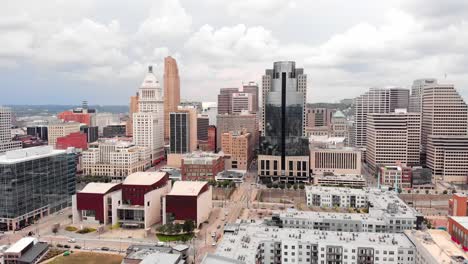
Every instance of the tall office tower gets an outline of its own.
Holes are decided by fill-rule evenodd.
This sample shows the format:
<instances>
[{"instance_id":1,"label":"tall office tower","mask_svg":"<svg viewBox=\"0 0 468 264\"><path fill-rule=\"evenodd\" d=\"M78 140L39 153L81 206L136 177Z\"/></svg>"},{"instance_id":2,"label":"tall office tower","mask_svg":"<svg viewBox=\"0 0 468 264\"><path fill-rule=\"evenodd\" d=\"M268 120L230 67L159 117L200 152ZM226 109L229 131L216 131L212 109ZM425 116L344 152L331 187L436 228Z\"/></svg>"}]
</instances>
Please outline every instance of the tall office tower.
<instances>
[{"instance_id":1,"label":"tall office tower","mask_svg":"<svg viewBox=\"0 0 468 264\"><path fill-rule=\"evenodd\" d=\"M377 171L380 166L394 165L400 163L412 166L420 164L420 145L421 123L421 117L420 113L407 113L406 109L398 109L393 113L378 113L368 114L367 125L366 158L367 163L372 170Z\"/></svg>"},{"instance_id":2,"label":"tall office tower","mask_svg":"<svg viewBox=\"0 0 468 264\"><path fill-rule=\"evenodd\" d=\"M135 96L131 96L130 98L129 111L129 119L127 120L126 127L126 136L131 137L133 136L133 114L138 112L138 92Z\"/></svg>"},{"instance_id":3,"label":"tall office tower","mask_svg":"<svg viewBox=\"0 0 468 264\"><path fill-rule=\"evenodd\" d=\"M367 114L374 113L388 113L393 112L397 109L401 109L408 108L409 96L409 90L400 88L370 88L370 90L364 94L354 99L353 107L354 109L354 117L355 119L352 133L353 137L352 141L355 147L366 147L366 130Z\"/></svg>"},{"instance_id":4,"label":"tall office tower","mask_svg":"<svg viewBox=\"0 0 468 264\"><path fill-rule=\"evenodd\" d=\"M425 152L428 136L431 135L437 136L442 135L458 135L462 136L467 135L468 123L468 110L467 105L463 99L455 89L453 85L434 84L430 86L425 86L423 90L422 101L422 132L421 136L422 142L422 151Z\"/></svg>"},{"instance_id":5,"label":"tall office tower","mask_svg":"<svg viewBox=\"0 0 468 264\"><path fill-rule=\"evenodd\" d=\"M437 84L437 79L430 78L428 79L422 79L414 80L413 83L411 90L411 93L409 105L409 112L415 112L419 113L422 112L422 96L424 88L425 87L435 85Z\"/></svg>"},{"instance_id":6,"label":"tall office tower","mask_svg":"<svg viewBox=\"0 0 468 264\"><path fill-rule=\"evenodd\" d=\"M200 141L207 141L208 139L208 134L209 118L207 115L203 115L199 114L197 118L197 140Z\"/></svg>"},{"instance_id":7,"label":"tall office tower","mask_svg":"<svg viewBox=\"0 0 468 264\"><path fill-rule=\"evenodd\" d=\"M218 97L218 114L232 114L232 94L240 92L238 88L221 88Z\"/></svg>"},{"instance_id":8,"label":"tall office tower","mask_svg":"<svg viewBox=\"0 0 468 264\"><path fill-rule=\"evenodd\" d=\"M12 113L10 109L10 108L0 106L0 153L3 153L9 150L18 149L22 147L22 143L18 141L12 141L11 131L12 123Z\"/></svg>"},{"instance_id":9,"label":"tall office tower","mask_svg":"<svg viewBox=\"0 0 468 264\"><path fill-rule=\"evenodd\" d=\"M232 95L231 108L231 113L234 114L238 114L242 112L243 111L253 112L253 95L249 93L233 93Z\"/></svg>"},{"instance_id":10,"label":"tall office tower","mask_svg":"<svg viewBox=\"0 0 468 264\"><path fill-rule=\"evenodd\" d=\"M450 182L462 184L466 184L468 175L468 136L464 135L463 136L429 135L427 139L427 147L426 164L429 169L431 169L433 177L436 181L441 180L445 182Z\"/></svg>"},{"instance_id":11,"label":"tall office tower","mask_svg":"<svg viewBox=\"0 0 468 264\"><path fill-rule=\"evenodd\" d=\"M177 111L177 108L180 103L180 80L178 68L176 60L170 56L169 56L164 59L164 120L165 124L164 129L164 138L166 142L169 140L169 113Z\"/></svg>"},{"instance_id":12,"label":"tall office tower","mask_svg":"<svg viewBox=\"0 0 468 264\"><path fill-rule=\"evenodd\" d=\"M179 107L177 111L170 113L170 154L181 154L191 152L196 150L197 144L197 109L193 107Z\"/></svg>"},{"instance_id":13,"label":"tall office tower","mask_svg":"<svg viewBox=\"0 0 468 264\"><path fill-rule=\"evenodd\" d=\"M326 126L330 126L333 115L336 111L335 109L317 108L310 107L306 107L306 127L315 127Z\"/></svg>"},{"instance_id":14,"label":"tall office tower","mask_svg":"<svg viewBox=\"0 0 468 264\"><path fill-rule=\"evenodd\" d=\"M62 137L64 137L72 133L76 132L80 132L80 130L81 124L76 122L68 122L64 123L60 123L49 125L48 130L48 144L54 147L55 149L57 138Z\"/></svg>"},{"instance_id":15,"label":"tall office tower","mask_svg":"<svg viewBox=\"0 0 468 264\"><path fill-rule=\"evenodd\" d=\"M243 87L242 92L252 94L252 101L253 103L251 112L256 113L258 112L259 108L259 88L257 83L253 82L249 82L248 84L244 84Z\"/></svg>"},{"instance_id":16,"label":"tall office tower","mask_svg":"<svg viewBox=\"0 0 468 264\"><path fill-rule=\"evenodd\" d=\"M286 182L309 181L309 154L308 139L304 137L305 133L305 111L307 87L307 76L303 73L303 69L296 68L295 62L289 61L283 61L281 62L275 62L273 69L267 69L266 74L262 77L263 103L263 123L262 136L260 141L260 145L258 173L261 178L266 181L279 181Z\"/></svg>"},{"instance_id":17,"label":"tall office tower","mask_svg":"<svg viewBox=\"0 0 468 264\"><path fill-rule=\"evenodd\" d=\"M133 140L135 145L149 148L151 151L151 158L153 162L157 162L164 157L164 106L162 92L159 82L153 72L152 66L149 66L148 72L145 77L138 93L138 112L133 114Z\"/></svg>"}]
</instances>

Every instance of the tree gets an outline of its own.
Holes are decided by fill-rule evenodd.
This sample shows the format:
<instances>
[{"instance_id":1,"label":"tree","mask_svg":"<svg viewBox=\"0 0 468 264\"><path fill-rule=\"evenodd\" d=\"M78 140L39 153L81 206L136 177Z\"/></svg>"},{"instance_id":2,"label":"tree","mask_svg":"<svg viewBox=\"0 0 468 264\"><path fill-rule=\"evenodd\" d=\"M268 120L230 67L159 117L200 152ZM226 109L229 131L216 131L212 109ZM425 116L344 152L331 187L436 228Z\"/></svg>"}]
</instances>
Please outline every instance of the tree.
<instances>
[{"instance_id":1,"label":"tree","mask_svg":"<svg viewBox=\"0 0 468 264\"><path fill-rule=\"evenodd\" d=\"M160 233L166 233L167 231L167 227L166 225L162 225L156 228L158 229L156 231Z\"/></svg>"},{"instance_id":2,"label":"tree","mask_svg":"<svg viewBox=\"0 0 468 264\"><path fill-rule=\"evenodd\" d=\"M293 184L289 183L287 185L287 189L291 189L292 185Z\"/></svg>"},{"instance_id":3,"label":"tree","mask_svg":"<svg viewBox=\"0 0 468 264\"><path fill-rule=\"evenodd\" d=\"M408 190L407 193L410 194L411 194L411 190Z\"/></svg>"},{"instance_id":4,"label":"tree","mask_svg":"<svg viewBox=\"0 0 468 264\"><path fill-rule=\"evenodd\" d=\"M428 194L429 194L429 190L426 190L425 193Z\"/></svg>"},{"instance_id":5,"label":"tree","mask_svg":"<svg viewBox=\"0 0 468 264\"><path fill-rule=\"evenodd\" d=\"M55 236L57 234L59 230L57 226L53 226L52 228L52 232L54 233Z\"/></svg>"},{"instance_id":6,"label":"tree","mask_svg":"<svg viewBox=\"0 0 468 264\"><path fill-rule=\"evenodd\" d=\"M174 234L175 232L174 224L173 223L170 223L166 224L166 233L170 234Z\"/></svg>"},{"instance_id":7,"label":"tree","mask_svg":"<svg viewBox=\"0 0 468 264\"><path fill-rule=\"evenodd\" d=\"M216 181L212 179L211 178L208 182L209 185L211 186L215 186L216 185Z\"/></svg>"},{"instance_id":8,"label":"tree","mask_svg":"<svg viewBox=\"0 0 468 264\"><path fill-rule=\"evenodd\" d=\"M279 185L280 189L284 189L285 188L285 184L281 184Z\"/></svg>"},{"instance_id":9,"label":"tree","mask_svg":"<svg viewBox=\"0 0 468 264\"><path fill-rule=\"evenodd\" d=\"M297 183L293 185L293 189L296 190L298 189L298 184Z\"/></svg>"},{"instance_id":10,"label":"tree","mask_svg":"<svg viewBox=\"0 0 468 264\"><path fill-rule=\"evenodd\" d=\"M186 233L192 233L195 228L195 223L191 220L186 220L183 225L183 231Z\"/></svg>"},{"instance_id":11,"label":"tree","mask_svg":"<svg viewBox=\"0 0 468 264\"><path fill-rule=\"evenodd\" d=\"M402 189L400 188L398 188L398 193L402 193Z\"/></svg>"},{"instance_id":12,"label":"tree","mask_svg":"<svg viewBox=\"0 0 468 264\"><path fill-rule=\"evenodd\" d=\"M268 188L272 188L273 186L274 185L270 182L266 184L267 189Z\"/></svg>"},{"instance_id":13,"label":"tree","mask_svg":"<svg viewBox=\"0 0 468 264\"><path fill-rule=\"evenodd\" d=\"M416 190L416 194L419 194L421 192L418 190Z\"/></svg>"},{"instance_id":14,"label":"tree","mask_svg":"<svg viewBox=\"0 0 468 264\"><path fill-rule=\"evenodd\" d=\"M299 187L302 191L305 187L305 186L302 182L300 185L299 183Z\"/></svg>"},{"instance_id":15,"label":"tree","mask_svg":"<svg viewBox=\"0 0 468 264\"><path fill-rule=\"evenodd\" d=\"M276 183L274 183L273 186L273 188L276 188L274 189L278 188L278 184Z\"/></svg>"},{"instance_id":16,"label":"tree","mask_svg":"<svg viewBox=\"0 0 468 264\"><path fill-rule=\"evenodd\" d=\"M448 193L447 189L446 191L445 189L443 192L444 195L447 195Z\"/></svg>"},{"instance_id":17,"label":"tree","mask_svg":"<svg viewBox=\"0 0 468 264\"><path fill-rule=\"evenodd\" d=\"M183 225L178 223L174 225L174 233L176 233L176 234L181 232L183 229Z\"/></svg>"},{"instance_id":18,"label":"tree","mask_svg":"<svg viewBox=\"0 0 468 264\"><path fill-rule=\"evenodd\" d=\"M456 192L456 190L454 188L452 191L452 194L455 194Z\"/></svg>"}]
</instances>

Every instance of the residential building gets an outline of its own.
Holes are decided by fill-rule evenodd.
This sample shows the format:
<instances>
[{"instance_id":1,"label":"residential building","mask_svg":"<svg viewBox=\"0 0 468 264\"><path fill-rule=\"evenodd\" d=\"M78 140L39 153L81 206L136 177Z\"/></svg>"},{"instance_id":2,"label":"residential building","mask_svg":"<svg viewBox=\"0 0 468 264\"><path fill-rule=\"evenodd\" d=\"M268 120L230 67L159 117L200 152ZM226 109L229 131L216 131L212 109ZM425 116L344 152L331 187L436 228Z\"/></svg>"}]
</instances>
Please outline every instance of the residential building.
<instances>
[{"instance_id":1,"label":"residential building","mask_svg":"<svg viewBox=\"0 0 468 264\"><path fill-rule=\"evenodd\" d=\"M170 154L181 154L191 152L196 150L197 146L197 112L195 108L191 107L179 107L177 112L170 113Z\"/></svg>"},{"instance_id":2,"label":"residential building","mask_svg":"<svg viewBox=\"0 0 468 264\"><path fill-rule=\"evenodd\" d=\"M168 173L162 172L136 172L128 176L121 184L113 183L90 183L73 197L73 222L76 224L84 222L85 223L111 225L118 224L125 228L149 228L155 224L162 222L162 197L169 193L171 189L171 184Z\"/></svg>"},{"instance_id":3,"label":"residential building","mask_svg":"<svg viewBox=\"0 0 468 264\"><path fill-rule=\"evenodd\" d=\"M70 147L76 148L78 149L85 150L88 148L87 135L81 132L74 132L72 133L71 133L66 136L57 138L56 141L56 149L60 149L65 150Z\"/></svg>"},{"instance_id":4,"label":"residential building","mask_svg":"<svg viewBox=\"0 0 468 264\"><path fill-rule=\"evenodd\" d=\"M423 92L425 87L430 86L437 85L437 79L429 78L427 79L422 79L414 80L411 89L411 94L409 103L409 107L408 111L411 112L421 113L422 111L422 102Z\"/></svg>"},{"instance_id":5,"label":"residential building","mask_svg":"<svg viewBox=\"0 0 468 264\"><path fill-rule=\"evenodd\" d=\"M64 137L72 133L76 132L80 132L80 123L74 122L67 122L65 123L61 123L53 124L49 125L48 130L48 144L54 147L55 149L56 145L57 138L62 137Z\"/></svg>"},{"instance_id":6,"label":"residential building","mask_svg":"<svg viewBox=\"0 0 468 264\"><path fill-rule=\"evenodd\" d=\"M10 109L6 107L0 106L0 154L10 150L18 149L22 147L22 143L18 141L12 141L11 129L12 127L12 113Z\"/></svg>"},{"instance_id":7,"label":"residential building","mask_svg":"<svg viewBox=\"0 0 468 264\"><path fill-rule=\"evenodd\" d=\"M394 113L376 113L368 114L367 119L366 161L371 169L377 171L379 166L392 165L399 163L403 163L412 166L420 164L421 126L421 117L419 113L408 113L402 109L398 109Z\"/></svg>"},{"instance_id":8,"label":"residential building","mask_svg":"<svg viewBox=\"0 0 468 264\"><path fill-rule=\"evenodd\" d=\"M399 189L408 189L412 187L412 168L400 165L396 165L392 166L384 166L380 167L380 184L394 188Z\"/></svg>"},{"instance_id":9,"label":"residential building","mask_svg":"<svg viewBox=\"0 0 468 264\"><path fill-rule=\"evenodd\" d=\"M129 112L129 117L126 123L126 136L131 137L133 136L133 115L138 112L138 93L136 93L136 95L130 97ZM104 134L104 130L103 128L103 132Z\"/></svg>"},{"instance_id":10,"label":"residential building","mask_svg":"<svg viewBox=\"0 0 468 264\"><path fill-rule=\"evenodd\" d=\"M253 82L248 82L247 84L243 84L242 92L245 93L250 93L252 96L252 103L253 103L251 112L253 113L257 113L259 110L259 88L257 83Z\"/></svg>"},{"instance_id":11,"label":"residential building","mask_svg":"<svg viewBox=\"0 0 468 264\"><path fill-rule=\"evenodd\" d=\"M224 161L224 157L222 155L209 152L193 152L191 153L187 153L182 155L181 164L181 168L182 180L187 181L210 180L214 180L217 174L225 169Z\"/></svg>"},{"instance_id":12,"label":"residential building","mask_svg":"<svg viewBox=\"0 0 468 264\"><path fill-rule=\"evenodd\" d=\"M253 158L253 146L250 145L252 141L250 138L251 134L245 131L224 133L222 136L221 144L221 149L225 156L228 169L248 170L248 169Z\"/></svg>"},{"instance_id":13,"label":"residential building","mask_svg":"<svg viewBox=\"0 0 468 264\"><path fill-rule=\"evenodd\" d=\"M363 189L343 188L324 187L318 186L306 186L305 190L306 190L307 205L310 206L322 207L335 208L368 208L368 194Z\"/></svg>"},{"instance_id":14,"label":"residential building","mask_svg":"<svg viewBox=\"0 0 468 264\"><path fill-rule=\"evenodd\" d=\"M47 141L48 139L48 127L45 125L39 125L37 126L28 126L27 129L27 135L33 136L39 138L40 140Z\"/></svg>"},{"instance_id":15,"label":"residential building","mask_svg":"<svg viewBox=\"0 0 468 264\"><path fill-rule=\"evenodd\" d=\"M126 125L124 124L121 124L117 125L110 125L103 128L103 137L106 138L118 137L122 137L126 136L127 132L126 131Z\"/></svg>"},{"instance_id":16,"label":"residential building","mask_svg":"<svg viewBox=\"0 0 468 264\"><path fill-rule=\"evenodd\" d=\"M82 169L84 175L103 176L107 176L117 180L123 180L127 176L133 173L144 170L150 167L151 161L150 150L145 147L139 147L130 142L114 139L104 139L97 142L89 144L89 149L82 152Z\"/></svg>"},{"instance_id":17,"label":"residential building","mask_svg":"<svg viewBox=\"0 0 468 264\"><path fill-rule=\"evenodd\" d=\"M70 151L60 150L54 150L50 145L9 151L0 156L0 194L0 230L15 230L20 229L43 217L70 206L71 202L71 195L75 194L76 178L76 155Z\"/></svg>"},{"instance_id":18,"label":"residential building","mask_svg":"<svg viewBox=\"0 0 468 264\"><path fill-rule=\"evenodd\" d=\"M169 116L171 112L177 111L177 108L180 103L180 78L177 63L175 59L170 56L164 58L164 139L167 143L169 141L170 131L170 123Z\"/></svg>"},{"instance_id":19,"label":"residential building","mask_svg":"<svg viewBox=\"0 0 468 264\"><path fill-rule=\"evenodd\" d=\"M149 66L148 71L138 92L138 112L133 114L133 139L136 146L145 147L151 150L151 159L153 163L157 163L163 159L164 159L164 107L162 91L158 80L153 72L152 66Z\"/></svg>"},{"instance_id":20,"label":"residential building","mask_svg":"<svg viewBox=\"0 0 468 264\"><path fill-rule=\"evenodd\" d=\"M453 193L451 199L449 199L449 204L448 215L451 216L468 216L468 197L466 194L462 193Z\"/></svg>"},{"instance_id":21,"label":"residential building","mask_svg":"<svg viewBox=\"0 0 468 264\"><path fill-rule=\"evenodd\" d=\"M232 114L232 95L239 92L239 88L221 88L218 97L218 115L228 114Z\"/></svg>"},{"instance_id":22,"label":"residential building","mask_svg":"<svg viewBox=\"0 0 468 264\"><path fill-rule=\"evenodd\" d=\"M331 121L333 116L336 111L335 109L320 108L316 108L308 106L306 108L306 127L328 127L331 125Z\"/></svg>"},{"instance_id":23,"label":"residential building","mask_svg":"<svg viewBox=\"0 0 468 264\"><path fill-rule=\"evenodd\" d=\"M23 237L6 250L3 255L4 260L4 264L33 264L40 263L47 253L49 248L49 244L45 242L39 242L37 238L31 237Z\"/></svg>"},{"instance_id":24,"label":"residential building","mask_svg":"<svg viewBox=\"0 0 468 264\"><path fill-rule=\"evenodd\" d=\"M279 62L275 62L273 69L267 69L262 79L263 100L262 115L262 135L259 147L258 164L258 175L265 181L279 181L286 182L309 181L309 154L308 141L305 137L305 105L307 89L307 77L304 73L303 69L296 68L295 62L289 61L283 61Z\"/></svg>"},{"instance_id":25,"label":"residential building","mask_svg":"<svg viewBox=\"0 0 468 264\"><path fill-rule=\"evenodd\" d=\"M163 198L163 224L175 221L185 221L190 220L194 221L197 227L209 218L210 213L213 207L212 202L212 189L206 181L175 181L170 193Z\"/></svg>"},{"instance_id":26,"label":"residential building","mask_svg":"<svg viewBox=\"0 0 468 264\"><path fill-rule=\"evenodd\" d=\"M233 114L239 114L244 111L253 112L253 95L249 93L234 93L230 96L232 97L231 108L232 108L230 113Z\"/></svg>"},{"instance_id":27,"label":"residential building","mask_svg":"<svg viewBox=\"0 0 468 264\"><path fill-rule=\"evenodd\" d=\"M366 179L361 175L330 175L324 174L326 175L313 175L313 184L322 186L341 187L360 188L364 188L366 185Z\"/></svg>"},{"instance_id":28,"label":"residential building","mask_svg":"<svg viewBox=\"0 0 468 264\"><path fill-rule=\"evenodd\" d=\"M370 90L364 94L354 99L353 107L354 113L354 121L352 133L353 137L352 141L357 148L366 147L367 123L367 115L373 113L390 113L395 111L395 109L407 109L409 100L409 90L400 88L370 88Z\"/></svg>"},{"instance_id":29,"label":"residential building","mask_svg":"<svg viewBox=\"0 0 468 264\"><path fill-rule=\"evenodd\" d=\"M465 184L468 178L468 136L443 136L429 135L427 139L426 165L432 172L432 174L436 181L441 180L448 182L460 183Z\"/></svg>"},{"instance_id":30,"label":"residential building","mask_svg":"<svg viewBox=\"0 0 468 264\"><path fill-rule=\"evenodd\" d=\"M259 127L258 120L256 114L251 114L247 112L244 112L238 115L230 115L226 114L217 116L216 134L217 134L216 144L218 149L222 148L221 147L221 135L228 132L233 131L241 131L244 129L252 135L252 146L254 146L254 150L257 148L259 140Z\"/></svg>"},{"instance_id":31,"label":"residential building","mask_svg":"<svg viewBox=\"0 0 468 264\"><path fill-rule=\"evenodd\" d=\"M361 174L361 153L358 149L352 148L310 148L310 169L311 173L315 175L331 174L339 175L346 174L357 175Z\"/></svg>"}]
</instances>

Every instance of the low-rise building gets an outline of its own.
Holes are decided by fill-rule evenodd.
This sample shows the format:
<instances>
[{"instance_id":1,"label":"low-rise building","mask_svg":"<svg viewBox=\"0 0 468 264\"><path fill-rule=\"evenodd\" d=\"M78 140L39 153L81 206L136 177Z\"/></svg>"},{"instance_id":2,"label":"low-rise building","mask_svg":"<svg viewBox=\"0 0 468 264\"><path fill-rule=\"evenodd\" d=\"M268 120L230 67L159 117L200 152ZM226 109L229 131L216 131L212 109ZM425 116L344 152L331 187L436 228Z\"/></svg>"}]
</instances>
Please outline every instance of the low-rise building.
<instances>
[{"instance_id":1,"label":"low-rise building","mask_svg":"<svg viewBox=\"0 0 468 264\"><path fill-rule=\"evenodd\" d=\"M48 144L54 147L55 148L56 146L56 142L58 137L64 137L72 133L76 132L80 132L80 128L81 124L76 122L64 122L66 123L62 123L52 124L48 126Z\"/></svg>"},{"instance_id":2,"label":"low-rise building","mask_svg":"<svg viewBox=\"0 0 468 264\"><path fill-rule=\"evenodd\" d=\"M307 205L310 206L326 207L330 208L334 207L341 208L364 208L368 207L368 195L365 190L360 189L346 188L320 187L322 186L305 186L306 193Z\"/></svg>"},{"instance_id":3,"label":"low-rise building","mask_svg":"<svg viewBox=\"0 0 468 264\"><path fill-rule=\"evenodd\" d=\"M429 135L427 141L427 148L426 159L427 167L432 170L433 176L438 180L442 180L448 182L460 183L464 184L467 182L468 172L468 136L441 136Z\"/></svg>"},{"instance_id":4,"label":"low-rise building","mask_svg":"<svg viewBox=\"0 0 468 264\"><path fill-rule=\"evenodd\" d=\"M324 186L345 187L358 188L362 188L366 186L366 179L361 175L354 175L350 174L340 175L330 175L324 174L326 175L314 175L313 178L313 183L316 185Z\"/></svg>"},{"instance_id":5,"label":"low-rise building","mask_svg":"<svg viewBox=\"0 0 468 264\"><path fill-rule=\"evenodd\" d=\"M22 238L6 250L3 254L5 264L35 264L40 262L48 251L49 247L48 243L43 242L39 242L36 238L32 237L25 237Z\"/></svg>"},{"instance_id":6,"label":"low-rise building","mask_svg":"<svg viewBox=\"0 0 468 264\"><path fill-rule=\"evenodd\" d=\"M186 181L207 180L214 180L217 174L225 169L224 161L224 157L222 155L213 153L205 152L194 152L182 155L181 166L182 180Z\"/></svg>"},{"instance_id":7,"label":"low-rise building","mask_svg":"<svg viewBox=\"0 0 468 264\"><path fill-rule=\"evenodd\" d=\"M451 216L468 216L468 197L466 194L458 193L453 193L451 199L449 199L449 206L448 215Z\"/></svg>"},{"instance_id":8,"label":"low-rise building","mask_svg":"<svg viewBox=\"0 0 468 264\"><path fill-rule=\"evenodd\" d=\"M412 174L412 169L413 168L399 165L393 166L382 166L380 169L380 184L400 189L408 189L412 187L411 182Z\"/></svg>"},{"instance_id":9,"label":"low-rise building","mask_svg":"<svg viewBox=\"0 0 468 264\"><path fill-rule=\"evenodd\" d=\"M85 150L88 148L87 135L84 133L78 132L74 132L72 133L71 133L66 136L57 138L56 141L56 149L66 149L70 147L73 147L78 149Z\"/></svg>"},{"instance_id":10,"label":"low-rise building","mask_svg":"<svg viewBox=\"0 0 468 264\"><path fill-rule=\"evenodd\" d=\"M241 170L224 170L226 171L219 172L216 176L215 180L218 181L231 181L236 183L240 183L244 182L244 177L245 179L246 172Z\"/></svg>"},{"instance_id":11,"label":"low-rise building","mask_svg":"<svg viewBox=\"0 0 468 264\"><path fill-rule=\"evenodd\" d=\"M176 181L170 193L165 196L163 203L163 222L164 224L175 221L182 221L191 220L195 222L197 226L207 220L212 209L212 189L207 182L197 181L199 182L180 181Z\"/></svg>"},{"instance_id":12,"label":"low-rise building","mask_svg":"<svg viewBox=\"0 0 468 264\"><path fill-rule=\"evenodd\" d=\"M119 124L117 125L109 125L103 128L103 137L107 138L118 137L122 137L126 136L127 131L126 130L126 124Z\"/></svg>"},{"instance_id":13,"label":"low-rise building","mask_svg":"<svg viewBox=\"0 0 468 264\"><path fill-rule=\"evenodd\" d=\"M358 149L352 148L310 148L310 167L312 174L316 174L321 175L325 173L342 174L355 174L353 175L361 174L361 153Z\"/></svg>"},{"instance_id":14,"label":"low-rise building","mask_svg":"<svg viewBox=\"0 0 468 264\"><path fill-rule=\"evenodd\" d=\"M250 145L253 142L250 138L252 135L245 130L238 132L230 132L224 133L221 137L221 149L225 155L226 161L227 169L246 170L250 167L250 164L253 158L253 149L254 147Z\"/></svg>"},{"instance_id":15,"label":"low-rise building","mask_svg":"<svg viewBox=\"0 0 468 264\"><path fill-rule=\"evenodd\" d=\"M468 217L466 216L449 216L448 219L448 233L450 234L451 238L453 241L461 246L463 250L467 251L468 249Z\"/></svg>"}]
</instances>

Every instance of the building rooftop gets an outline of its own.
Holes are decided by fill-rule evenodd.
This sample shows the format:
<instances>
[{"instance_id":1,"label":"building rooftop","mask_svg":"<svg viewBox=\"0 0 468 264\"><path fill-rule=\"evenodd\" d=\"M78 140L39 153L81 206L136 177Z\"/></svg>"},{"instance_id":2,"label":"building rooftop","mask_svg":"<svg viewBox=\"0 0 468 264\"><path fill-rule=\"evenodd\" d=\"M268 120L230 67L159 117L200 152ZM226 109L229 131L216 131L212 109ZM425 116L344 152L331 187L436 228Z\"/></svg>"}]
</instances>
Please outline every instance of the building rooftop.
<instances>
[{"instance_id":1,"label":"building rooftop","mask_svg":"<svg viewBox=\"0 0 468 264\"><path fill-rule=\"evenodd\" d=\"M459 224L464 228L468 230L468 216L448 216L452 219Z\"/></svg>"},{"instance_id":2,"label":"building rooftop","mask_svg":"<svg viewBox=\"0 0 468 264\"><path fill-rule=\"evenodd\" d=\"M182 159L184 164L211 164L214 162L213 161L217 160L222 157L221 155L211 152L194 152L190 153L184 154L183 155Z\"/></svg>"},{"instance_id":3,"label":"building rooftop","mask_svg":"<svg viewBox=\"0 0 468 264\"><path fill-rule=\"evenodd\" d=\"M119 183L106 183L90 182L92 183L88 183L79 193L89 193L100 194L104 194L108 193L111 189L121 184Z\"/></svg>"},{"instance_id":4,"label":"building rooftop","mask_svg":"<svg viewBox=\"0 0 468 264\"><path fill-rule=\"evenodd\" d=\"M363 189L347 188L328 187L320 186L305 186L306 193L307 193L311 192L315 194L336 195L349 194L349 195L353 194L356 195L365 196L367 195L367 191Z\"/></svg>"},{"instance_id":5,"label":"building rooftop","mask_svg":"<svg viewBox=\"0 0 468 264\"><path fill-rule=\"evenodd\" d=\"M337 110L333 115L332 117L335 118L345 118L345 115L339 110Z\"/></svg>"},{"instance_id":6,"label":"building rooftop","mask_svg":"<svg viewBox=\"0 0 468 264\"><path fill-rule=\"evenodd\" d=\"M39 146L35 147L8 151L4 154L0 156L0 164L11 164L23 162L38 159L67 153L67 150L56 150L51 146Z\"/></svg>"},{"instance_id":7,"label":"building rooftop","mask_svg":"<svg viewBox=\"0 0 468 264\"><path fill-rule=\"evenodd\" d=\"M33 237L25 237L23 238L22 238L5 251L5 253L21 253L26 247L32 243L36 243L37 241L37 239Z\"/></svg>"},{"instance_id":8,"label":"building rooftop","mask_svg":"<svg viewBox=\"0 0 468 264\"><path fill-rule=\"evenodd\" d=\"M156 252L154 253L148 254L148 255L144 257L140 263L141 264L177 264L181 258L180 254L166 253L160 252Z\"/></svg>"},{"instance_id":9,"label":"building rooftop","mask_svg":"<svg viewBox=\"0 0 468 264\"><path fill-rule=\"evenodd\" d=\"M171 191L168 195L190 196L197 196L201 193L202 189L209 183L202 181L176 181L173 186Z\"/></svg>"},{"instance_id":10,"label":"building rooftop","mask_svg":"<svg viewBox=\"0 0 468 264\"><path fill-rule=\"evenodd\" d=\"M49 247L48 243L43 243L41 242L36 244L31 248L17 260L20 263L33 263L34 260L38 258L37 257L44 253L48 248Z\"/></svg>"},{"instance_id":11,"label":"building rooftop","mask_svg":"<svg viewBox=\"0 0 468 264\"><path fill-rule=\"evenodd\" d=\"M205 255L201 263L204 264L240 264L244 263L244 262L226 257L209 253Z\"/></svg>"},{"instance_id":12,"label":"building rooftop","mask_svg":"<svg viewBox=\"0 0 468 264\"><path fill-rule=\"evenodd\" d=\"M164 179L167 174L166 172L136 172L131 174L126 177L123 183L125 185L151 185L155 184Z\"/></svg>"}]
</instances>

